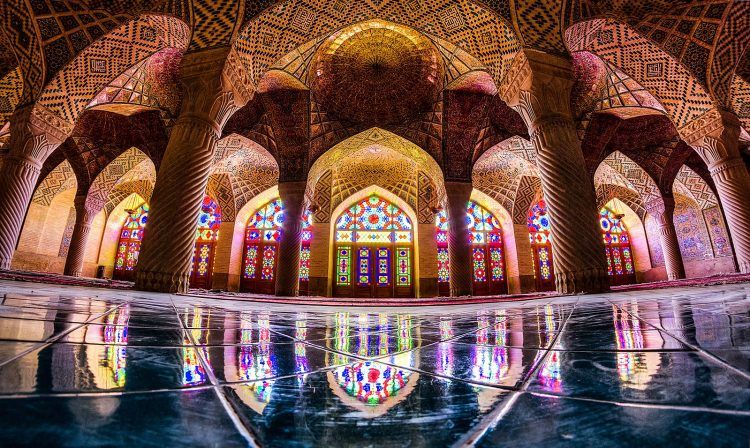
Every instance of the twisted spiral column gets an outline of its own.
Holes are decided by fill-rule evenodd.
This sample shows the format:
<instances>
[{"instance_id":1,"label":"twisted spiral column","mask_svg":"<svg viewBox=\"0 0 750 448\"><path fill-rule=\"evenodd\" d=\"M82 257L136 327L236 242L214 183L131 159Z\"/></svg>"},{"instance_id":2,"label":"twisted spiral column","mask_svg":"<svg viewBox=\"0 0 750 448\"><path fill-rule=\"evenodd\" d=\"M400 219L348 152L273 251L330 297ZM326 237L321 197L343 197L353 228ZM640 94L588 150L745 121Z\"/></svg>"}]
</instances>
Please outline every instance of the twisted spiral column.
<instances>
[{"instance_id":1,"label":"twisted spiral column","mask_svg":"<svg viewBox=\"0 0 750 448\"><path fill-rule=\"evenodd\" d=\"M41 163L30 158L20 157L9 155L4 161L0 175L0 210L3 210L3 224L0 228L0 269L9 269L24 221L26 212L40 174Z\"/></svg>"},{"instance_id":2,"label":"twisted spiral column","mask_svg":"<svg viewBox=\"0 0 750 448\"><path fill-rule=\"evenodd\" d=\"M86 195L77 195L74 202L76 213L76 219L74 229L71 238L63 274L77 277L81 276L83 265L85 252L91 227L95 214L88 210L86 206Z\"/></svg>"},{"instance_id":3,"label":"twisted spiral column","mask_svg":"<svg viewBox=\"0 0 750 448\"><path fill-rule=\"evenodd\" d=\"M448 232L448 246L450 265L450 292L452 297L467 296L472 295L473 280L472 273L472 254L469 236L469 225L466 218L468 204L470 200L473 187L471 183L463 182L445 182L447 201L447 210L449 227Z\"/></svg>"},{"instance_id":4,"label":"twisted spiral column","mask_svg":"<svg viewBox=\"0 0 750 448\"><path fill-rule=\"evenodd\" d=\"M610 289L604 248L600 231L597 227L597 208L594 187L586 171L586 166L572 119L561 114L534 121L532 138L536 151L542 186L552 224L551 229L556 290L563 294L601 292Z\"/></svg>"},{"instance_id":5,"label":"twisted spiral column","mask_svg":"<svg viewBox=\"0 0 750 448\"><path fill-rule=\"evenodd\" d=\"M742 273L750 273L750 177L744 163L740 157L733 157L721 161L709 167L726 219L739 270Z\"/></svg>"},{"instance_id":6,"label":"twisted spiral column","mask_svg":"<svg viewBox=\"0 0 750 448\"><path fill-rule=\"evenodd\" d=\"M135 287L140 290L162 292L187 292L189 285L189 276L199 213L210 173L214 150L219 136L216 126L192 115L180 117L173 128L164 158L161 163L151 201L149 219L145 231L135 275Z\"/></svg>"},{"instance_id":7,"label":"twisted spiral column","mask_svg":"<svg viewBox=\"0 0 750 448\"><path fill-rule=\"evenodd\" d=\"M686 275L684 265L673 220L675 205L673 198L666 198L647 204L647 210L650 215L654 217L658 225L661 245L664 258L667 276L669 280L685 279Z\"/></svg>"},{"instance_id":8,"label":"twisted spiral column","mask_svg":"<svg viewBox=\"0 0 750 448\"><path fill-rule=\"evenodd\" d=\"M298 295L299 289L300 252L303 226L304 202L304 195L307 183L301 180L296 182L279 182L279 195L284 207L284 219L279 247L279 259L277 267L277 274L275 295L285 297L294 297Z\"/></svg>"}]
</instances>

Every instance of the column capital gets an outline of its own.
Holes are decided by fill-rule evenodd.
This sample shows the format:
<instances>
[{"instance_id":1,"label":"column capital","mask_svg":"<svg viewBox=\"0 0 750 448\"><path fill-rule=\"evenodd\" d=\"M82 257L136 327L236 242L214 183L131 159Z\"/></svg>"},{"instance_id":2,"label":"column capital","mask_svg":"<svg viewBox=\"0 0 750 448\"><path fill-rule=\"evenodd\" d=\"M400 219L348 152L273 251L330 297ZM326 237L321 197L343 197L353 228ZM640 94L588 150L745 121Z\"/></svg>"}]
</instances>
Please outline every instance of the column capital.
<instances>
[{"instance_id":1,"label":"column capital","mask_svg":"<svg viewBox=\"0 0 750 448\"><path fill-rule=\"evenodd\" d=\"M567 58L530 49L525 49L518 52L510 68L503 79L499 88L499 94L504 101L519 112L532 133L544 121L556 120L561 117L568 121L572 115L570 108L570 92L573 85L572 62Z\"/></svg>"},{"instance_id":2,"label":"column capital","mask_svg":"<svg viewBox=\"0 0 750 448\"><path fill-rule=\"evenodd\" d=\"M73 125L64 120L48 109L38 104L32 104L16 109L11 120L11 135L9 145L11 153L18 158L28 159L30 163L41 165L52 152L72 133Z\"/></svg>"},{"instance_id":3,"label":"column capital","mask_svg":"<svg viewBox=\"0 0 750 448\"><path fill-rule=\"evenodd\" d=\"M711 170L729 160L740 159L739 146L739 138L741 126L739 119L732 111L714 109L693 121L679 130L680 135L686 143L693 147Z\"/></svg>"},{"instance_id":4,"label":"column capital","mask_svg":"<svg viewBox=\"0 0 750 448\"><path fill-rule=\"evenodd\" d=\"M236 55L230 58L231 52L229 48L218 48L185 55L182 64L181 80L184 94L181 111L175 126L188 122L193 125L197 122L201 122L219 138L224 125L234 112L247 103L251 96L246 87L242 84L243 74L239 73L236 61Z\"/></svg>"},{"instance_id":5,"label":"column capital","mask_svg":"<svg viewBox=\"0 0 750 448\"><path fill-rule=\"evenodd\" d=\"M286 182L279 182L278 185L280 196L290 195L301 195L303 198L307 188L307 181L288 181Z\"/></svg>"}]
</instances>

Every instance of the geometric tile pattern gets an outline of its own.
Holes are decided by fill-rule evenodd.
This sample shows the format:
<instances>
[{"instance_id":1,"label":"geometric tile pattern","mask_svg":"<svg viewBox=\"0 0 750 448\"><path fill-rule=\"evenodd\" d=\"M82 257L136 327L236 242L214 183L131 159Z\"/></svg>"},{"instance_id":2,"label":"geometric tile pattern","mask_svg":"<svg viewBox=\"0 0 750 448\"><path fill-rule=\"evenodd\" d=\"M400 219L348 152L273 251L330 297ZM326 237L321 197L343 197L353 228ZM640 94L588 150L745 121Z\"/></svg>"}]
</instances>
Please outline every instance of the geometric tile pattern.
<instances>
[{"instance_id":1,"label":"geometric tile pattern","mask_svg":"<svg viewBox=\"0 0 750 448\"><path fill-rule=\"evenodd\" d=\"M187 46L189 30L183 21L163 16L145 16L137 20L128 22L118 27L86 48L61 70L57 74L46 86L39 100L41 104L71 123L75 123L79 114L103 87L129 68L164 48L174 48L183 49Z\"/></svg>"},{"instance_id":2,"label":"geometric tile pattern","mask_svg":"<svg viewBox=\"0 0 750 448\"><path fill-rule=\"evenodd\" d=\"M661 197L658 187L654 180L647 174L645 170L619 151L615 151L604 159L594 175L594 181L595 185L604 184L619 185L637 193L643 202L646 203Z\"/></svg>"},{"instance_id":3,"label":"geometric tile pattern","mask_svg":"<svg viewBox=\"0 0 750 448\"><path fill-rule=\"evenodd\" d=\"M512 209L512 215L514 224L526 224L529 211L532 205L536 203L542 196L541 179L536 176L522 176L518 184L514 203Z\"/></svg>"},{"instance_id":4,"label":"geometric tile pattern","mask_svg":"<svg viewBox=\"0 0 750 448\"><path fill-rule=\"evenodd\" d=\"M21 98L23 91L23 81L21 68L17 67L7 73L4 77L0 78L0 129L9 120Z\"/></svg>"},{"instance_id":5,"label":"geometric tile pattern","mask_svg":"<svg viewBox=\"0 0 750 448\"><path fill-rule=\"evenodd\" d=\"M507 210L512 210L515 201L520 180L524 176L539 176L536 167L530 162L520 157L515 153L505 149L505 142L497 145L483 154L474 166L472 177L474 187L496 200Z\"/></svg>"},{"instance_id":6,"label":"geometric tile pattern","mask_svg":"<svg viewBox=\"0 0 750 448\"><path fill-rule=\"evenodd\" d=\"M713 258L713 254L710 236L700 207L692 198L676 193L675 198L674 222L682 256L684 260L697 259Z\"/></svg>"},{"instance_id":7,"label":"geometric tile pattern","mask_svg":"<svg viewBox=\"0 0 750 448\"><path fill-rule=\"evenodd\" d=\"M434 209L439 205L437 202L436 188L434 184L427 175L420 171L418 179L418 208L417 212L418 216L418 220L420 224L429 224L435 222L435 214Z\"/></svg>"},{"instance_id":8,"label":"geometric tile pattern","mask_svg":"<svg viewBox=\"0 0 750 448\"><path fill-rule=\"evenodd\" d=\"M182 51L172 48L166 48L143 60L127 70L101 90L92 101L88 104L87 108L97 107L101 109L104 105L116 103L137 105L164 110L174 117L177 113L180 101L180 90L178 84L178 71L182 55Z\"/></svg>"},{"instance_id":9,"label":"geometric tile pattern","mask_svg":"<svg viewBox=\"0 0 750 448\"><path fill-rule=\"evenodd\" d=\"M678 129L698 118L713 108L712 101L697 78L670 55L651 42L640 36L628 26L601 19L596 19L574 25L566 31L566 40L571 51L590 51L631 77L650 92L661 104Z\"/></svg>"},{"instance_id":10,"label":"geometric tile pattern","mask_svg":"<svg viewBox=\"0 0 750 448\"><path fill-rule=\"evenodd\" d=\"M90 210L96 211L103 208L111 192L118 183L139 180L147 180L151 182L155 182L156 172L153 162L142 152L136 148L130 148L121 154L106 166L97 176L92 183L88 190L86 203ZM135 173L130 172L135 169Z\"/></svg>"},{"instance_id":11,"label":"geometric tile pattern","mask_svg":"<svg viewBox=\"0 0 750 448\"><path fill-rule=\"evenodd\" d=\"M505 22L490 12L468 0L357 1L338 1L333 4L326 0L298 0L267 9L249 23L239 34L236 45L246 69L255 85L269 68L288 53L321 35L327 35L350 24L372 19L383 18L457 44L482 63L497 82L502 78L502 74L519 47L512 30Z\"/></svg>"},{"instance_id":12,"label":"geometric tile pattern","mask_svg":"<svg viewBox=\"0 0 750 448\"><path fill-rule=\"evenodd\" d=\"M674 192L687 197L697 203L700 209L704 210L718 205L718 201L716 196L708 184L696 173L686 165L683 165L678 172L674 184Z\"/></svg>"},{"instance_id":13,"label":"geometric tile pattern","mask_svg":"<svg viewBox=\"0 0 750 448\"><path fill-rule=\"evenodd\" d=\"M65 226L59 248L58 253L58 257L64 258L67 257L68 252L76 220L76 211L74 207L70 207Z\"/></svg>"},{"instance_id":14,"label":"geometric tile pattern","mask_svg":"<svg viewBox=\"0 0 750 448\"><path fill-rule=\"evenodd\" d=\"M48 174L37 187L32 198L32 202L36 203L43 206L49 206L54 198L60 193L76 187L76 178L70 163L65 160L53 169Z\"/></svg>"},{"instance_id":15,"label":"geometric tile pattern","mask_svg":"<svg viewBox=\"0 0 750 448\"><path fill-rule=\"evenodd\" d=\"M315 222L322 223L330 222L330 215L332 210L331 205L332 172L332 171L328 170L321 176L315 186L312 204L314 204L317 209L314 213Z\"/></svg>"}]
</instances>

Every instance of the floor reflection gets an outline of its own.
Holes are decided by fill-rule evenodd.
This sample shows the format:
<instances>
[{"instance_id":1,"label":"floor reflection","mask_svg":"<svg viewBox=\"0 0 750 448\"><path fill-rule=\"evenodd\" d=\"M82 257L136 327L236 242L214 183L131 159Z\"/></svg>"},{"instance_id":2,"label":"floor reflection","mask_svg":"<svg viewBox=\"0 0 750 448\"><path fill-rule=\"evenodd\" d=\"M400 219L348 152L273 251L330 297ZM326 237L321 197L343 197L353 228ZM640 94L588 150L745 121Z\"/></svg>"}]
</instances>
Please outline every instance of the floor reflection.
<instances>
[{"instance_id":1,"label":"floor reflection","mask_svg":"<svg viewBox=\"0 0 750 448\"><path fill-rule=\"evenodd\" d=\"M587 296L474 306L399 309L309 308L263 305L203 299L113 293L107 300L64 288L44 296L24 294L24 284L0 283L7 291L0 304L0 416L6 424L0 427L0 444L27 443L47 428L57 428L87 446L125 421L132 421L131 431L140 427L191 434L185 441L210 439L214 431L230 445L249 433L263 446L358 445L387 446L446 446L481 435L480 446L507 442L506 431L517 430L516 440L559 442L591 434L590 444L605 445L612 433L593 431L590 412L600 412L618 435L641 432L672 434L675 422L694 421L701 432L732 431L728 445L748 437L748 425L738 426L736 418L750 419L750 305L742 285L684 290L664 298L663 292L640 291L638 296ZM198 415L212 423L199 435L190 427ZM159 413L142 411L153 402L162 407ZM656 435L654 445L669 445L670 440ZM648 415L648 426L638 424L640 415Z\"/></svg>"}]
</instances>

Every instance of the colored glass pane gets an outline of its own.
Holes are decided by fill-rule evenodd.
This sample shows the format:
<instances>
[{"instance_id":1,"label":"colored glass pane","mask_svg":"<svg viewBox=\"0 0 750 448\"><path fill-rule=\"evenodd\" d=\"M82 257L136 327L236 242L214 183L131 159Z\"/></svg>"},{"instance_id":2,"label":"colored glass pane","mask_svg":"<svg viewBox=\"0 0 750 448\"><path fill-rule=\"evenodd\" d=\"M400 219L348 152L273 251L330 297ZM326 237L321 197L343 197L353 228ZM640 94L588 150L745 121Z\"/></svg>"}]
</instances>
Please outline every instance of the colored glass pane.
<instances>
[{"instance_id":1,"label":"colored glass pane","mask_svg":"<svg viewBox=\"0 0 750 448\"><path fill-rule=\"evenodd\" d=\"M401 209L376 195L373 195L351 206L336 220L336 242L343 242L382 243L387 242L410 243L412 239L412 222Z\"/></svg>"},{"instance_id":2,"label":"colored glass pane","mask_svg":"<svg viewBox=\"0 0 750 448\"><path fill-rule=\"evenodd\" d=\"M386 286L390 284L390 264L391 256L389 248L377 248L377 282L378 286Z\"/></svg>"},{"instance_id":3,"label":"colored glass pane","mask_svg":"<svg viewBox=\"0 0 750 448\"><path fill-rule=\"evenodd\" d=\"M438 282L449 282L450 277L449 272L449 258L448 251L447 247L440 247L437 252L438 268Z\"/></svg>"},{"instance_id":4,"label":"colored glass pane","mask_svg":"<svg viewBox=\"0 0 750 448\"><path fill-rule=\"evenodd\" d=\"M245 268L243 274L246 279L252 279L256 278L256 267L258 255L258 249L257 245L246 246L244 264Z\"/></svg>"},{"instance_id":5,"label":"colored glass pane","mask_svg":"<svg viewBox=\"0 0 750 448\"><path fill-rule=\"evenodd\" d=\"M538 255L540 275L543 280L549 280L552 275L549 251L548 247L542 247L538 249Z\"/></svg>"},{"instance_id":6,"label":"colored glass pane","mask_svg":"<svg viewBox=\"0 0 750 448\"><path fill-rule=\"evenodd\" d=\"M339 247L337 251L337 285L347 286L351 284L351 247Z\"/></svg>"},{"instance_id":7,"label":"colored glass pane","mask_svg":"<svg viewBox=\"0 0 750 448\"><path fill-rule=\"evenodd\" d=\"M474 282L486 282L486 269L485 254L483 249L475 246L472 250L473 264Z\"/></svg>"},{"instance_id":8,"label":"colored glass pane","mask_svg":"<svg viewBox=\"0 0 750 448\"><path fill-rule=\"evenodd\" d=\"M299 277L301 281L308 281L310 274L310 250L309 246L303 246L301 250L300 257L300 268Z\"/></svg>"},{"instance_id":9,"label":"colored glass pane","mask_svg":"<svg viewBox=\"0 0 750 448\"><path fill-rule=\"evenodd\" d=\"M490 212L475 201L469 201L466 218L470 232L468 237L470 242L474 247L473 254L473 269L480 268L481 272L474 272L474 281L483 282L487 280L487 262L484 249L478 247L489 247L488 251L490 259L491 280L504 280L504 264L502 248L502 227L499 220ZM445 283L450 282L447 245L448 241L448 220L446 211L440 211L436 217L436 240L438 244L438 282Z\"/></svg>"},{"instance_id":10,"label":"colored glass pane","mask_svg":"<svg viewBox=\"0 0 750 448\"><path fill-rule=\"evenodd\" d=\"M145 202L126 217L120 235L120 239L118 243L118 249L115 258L114 268L117 270L131 271L135 269L137 262L144 230L148 220L149 207Z\"/></svg>"},{"instance_id":11,"label":"colored glass pane","mask_svg":"<svg viewBox=\"0 0 750 448\"><path fill-rule=\"evenodd\" d=\"M599 217L600 228L605 246L605 253L607 258L609 275L618 276L634 273L632 254L632 249L630 245L630 237L622 216L605 207L600 210Z\"/></svg>"},{"instance_id":12,"label":"colored glass pane","mask_svg":"<svg viewBox=\"0 0 750 448\"><path fill-rule=\"evenodd\" d=\"M272 280L274 277L274 272L276 253L276 246L266 246L263 251L262 257L261 274L261 280Z\"/></svg>"},{"instance_id":13,"label":"colored glass pane","mask_svg":"<svg viewBox=\"0 0 750 448\"><path fill-rule=\"evenodd\" d=\"M397 271L396 276L396 286L411 286L411 252L409 248L399 248L397 251L396 267Z\"/></svg>"},{"instance_id":14,"label":"colored glass pane","mask_svg":"<svg viewBox=\"0 0 750 448\"><path fill-rule=\"evenodd\" d=\"M370 284L370 249L366 247L358 249L358 251L357 283L361 286L366 286Z\"/></svg>"},{"instance_id":15,"label":"colored glass pane","mask_svg":"<svg viewBox=\"0 0 750 448\"><path fill-rule=\"evenodd\" d=\"M220 226L222 221L220 207L214 200L207 196L203 200L201 210L198 217L198 226L196 232L196 239L200 242L214 242L218 239Z\"/></svg>"}]
</instances>

